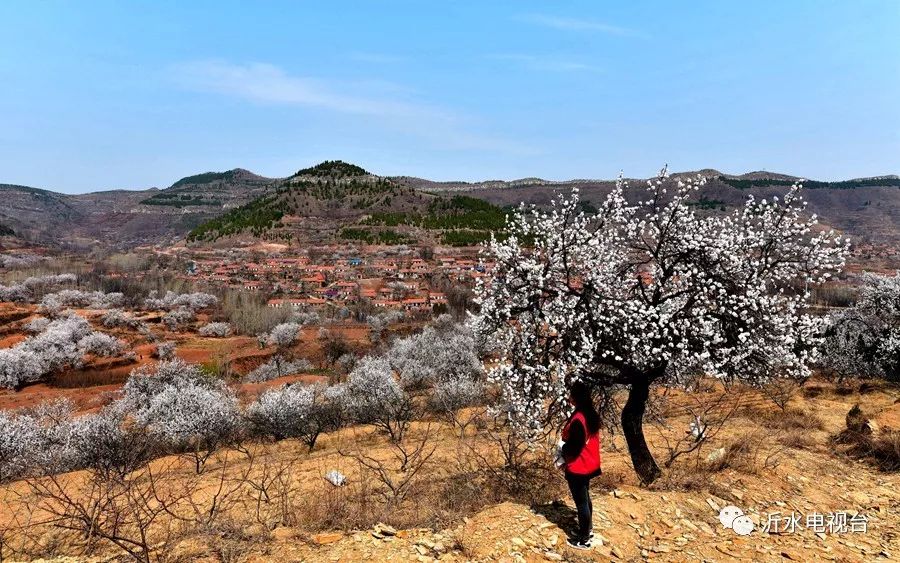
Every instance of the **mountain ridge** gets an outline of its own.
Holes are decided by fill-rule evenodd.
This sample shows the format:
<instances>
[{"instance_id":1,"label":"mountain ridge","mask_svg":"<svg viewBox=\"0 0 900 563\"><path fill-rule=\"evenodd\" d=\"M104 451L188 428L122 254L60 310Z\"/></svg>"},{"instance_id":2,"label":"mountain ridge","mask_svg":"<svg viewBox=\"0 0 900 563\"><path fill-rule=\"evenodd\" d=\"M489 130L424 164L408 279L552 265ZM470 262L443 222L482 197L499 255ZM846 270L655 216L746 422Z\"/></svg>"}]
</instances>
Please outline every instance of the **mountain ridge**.
<instances>
[{"instance_id":1,"label":"mountain ridge","mask_svg":"<svg viewBox=\"0 0 900 563\"><path fill-rule=\"evenodd\" d=\"M423 221L430 213L424 199L464 195L501 208L523 202L545 206L558 191L578 186L585 201L596 205L614 185L615 179L546 180L532 176L513 180L457 181L436 181L410 176L379 176L351 163L335 160L304 168L285 178L267 178L240 167L220 172L205 172L180 178L167 188L105 190L80 194L65 194L42 188L12 184L0 184L6 205L0 210L0 222L24 239L49 246L83 248L101 245L117 248L174 244L202 225L291 185L307 184L291 196L298 206L292 220L308 224L311 233L324 227L317 219L350 221L342 225L332 221L328 231L340 235L344 226L354 229L343 234L367 237L357 222L368 220L367 230L380 221L386 232L396 226L397 214L411 214L402 220L410 222ZM832 182L807 180L810 211L818 214L824 222L863 239L891 242L900 240L900 176L882 175ZM760 170L730 175L712 168L671 173L672 178L701 175L709 178L702 191L705 205L724 209L740 204L750 192L762 196L776 195L801 178L792 175ZM401 194L397 200L382 197L376 202L374 192L364 197L365 185L380 183ZM356 182L355 193L346 202L340 185ZM361 206L351 213L336 212L344 204ZM643 179L630 178L633 186ZM374 213L376 220L365 218ZM422 197L406 190L423 193Z\"/></svg>"}]
</instances>

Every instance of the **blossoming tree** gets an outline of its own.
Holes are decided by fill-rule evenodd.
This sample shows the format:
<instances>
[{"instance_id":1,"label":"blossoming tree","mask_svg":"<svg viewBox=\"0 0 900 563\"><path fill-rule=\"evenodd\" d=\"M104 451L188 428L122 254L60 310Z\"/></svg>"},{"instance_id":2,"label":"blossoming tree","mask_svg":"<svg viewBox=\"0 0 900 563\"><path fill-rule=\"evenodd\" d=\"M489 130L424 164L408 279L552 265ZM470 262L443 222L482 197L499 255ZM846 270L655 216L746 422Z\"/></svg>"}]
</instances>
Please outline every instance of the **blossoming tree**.
<instances>
[{"instance_id":1,"label":"blossoming tree","mask_svg":"<svg viewBox=\"0 0 900 563\"><path fill-rule=\"evenodd\" d=\"M823 320L805 313L809 284L823 281L843 266L849 243L832 232L815 232L816 217L805 218L798 185L790 189L782 199L756 200L751 195L743 206L727 214L711 214L692 204L703 179L673 179L663 170L657 179L649 181L646 191L628 189L621 178L595 215L582 212L577 191L557 199L547 212L523 206L509 221L509 237L491 240L484 252L497 263L491 279L478 287L479 314L473 320L477 331L499 343L500 359L489 375L500 386L512 427L534 436L566 409L566 384L577 378L598 386L628 388L628 397L621 413L622 428L637 475L647 484L661 474L643 435L643 418L652 385L676 385L690 375L708 374L729 382L762 383L773 377L805 377L820 341Z\"/></svg>"},{"instance_id":2,"label":"blossoming tree","mask_svg":"<svg viewBox=\"0 0 900 563\"><path fill-rule=\"evenodd\" d=\"M858 299L853 307L833 315L824 346L824 366L842 377L880 377L894 381L900 381L900 271L893 276L887 276L867 273L863 275L863 282Z\"/></svg>"}]
</instances>

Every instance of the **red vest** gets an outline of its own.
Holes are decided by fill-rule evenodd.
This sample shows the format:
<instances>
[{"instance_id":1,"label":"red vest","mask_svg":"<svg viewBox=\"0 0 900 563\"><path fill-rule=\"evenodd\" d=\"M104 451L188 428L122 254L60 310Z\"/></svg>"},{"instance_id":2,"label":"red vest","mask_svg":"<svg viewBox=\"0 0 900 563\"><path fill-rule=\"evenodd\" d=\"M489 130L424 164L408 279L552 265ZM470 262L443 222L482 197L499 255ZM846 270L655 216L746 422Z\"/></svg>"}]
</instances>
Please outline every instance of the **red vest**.
<instances>
[{"instance_id":1,"label":"red vest","mask_svg":"<svg viewBox=\"0 0 900 563\"><path fill-rule=\"evenodd\" d=\"M599 431L592 434L588 434L588 427L584 415L580 412L576 412L564 427L562 433L562 440L567 442L569 434L569 429L576 421L582 425L585 431L586 437L586 442L584 447L576 459L566 464L566 470L571 473L579 475L590 475L599 471L601 467L600 440Z\"/></svg>"}]
</instances>

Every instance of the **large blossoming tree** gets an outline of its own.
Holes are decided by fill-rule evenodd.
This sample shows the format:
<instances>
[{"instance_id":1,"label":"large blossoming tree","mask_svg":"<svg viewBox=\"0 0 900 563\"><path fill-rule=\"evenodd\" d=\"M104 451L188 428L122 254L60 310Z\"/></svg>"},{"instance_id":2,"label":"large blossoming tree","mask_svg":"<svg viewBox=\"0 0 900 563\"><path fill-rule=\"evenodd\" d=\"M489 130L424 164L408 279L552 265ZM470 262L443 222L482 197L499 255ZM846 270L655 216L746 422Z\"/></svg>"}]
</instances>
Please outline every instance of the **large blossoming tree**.
<instances>
[{"instance_id":1,"label":"large blossoming tree","mask_svg":"<svg viewBox=\"0 0 900 563\"><path fill-rule=\"evenodd\" d=\"M816 217L807 217L796 185L782 199L758 200L750 196L744 206L728 214L713 214L693 204L703 179L669 179L665 170L645 190L631 190L621 178L595 215L582 212L577 191L556 200L547 212L523 206L508 222L509 237L491 240L484 252L496 265L490 280L478 288L479 314L473 321L478 332L495 340L502 352L490 375L502 390L506 412L514 428L536 437L553 417L565 411L566 385L575 377L601 387L629 389L621 416L622 428L636 472L645 484L661 474L645 440L642 423L652 385L675 385L689 375L706 374L730 381L761 383L775 377L806 377L820 341L823 320L806 313L809 285L823 281L843 266L849 243L832 232L816 232Z\"/></svg>"}]
</instances>

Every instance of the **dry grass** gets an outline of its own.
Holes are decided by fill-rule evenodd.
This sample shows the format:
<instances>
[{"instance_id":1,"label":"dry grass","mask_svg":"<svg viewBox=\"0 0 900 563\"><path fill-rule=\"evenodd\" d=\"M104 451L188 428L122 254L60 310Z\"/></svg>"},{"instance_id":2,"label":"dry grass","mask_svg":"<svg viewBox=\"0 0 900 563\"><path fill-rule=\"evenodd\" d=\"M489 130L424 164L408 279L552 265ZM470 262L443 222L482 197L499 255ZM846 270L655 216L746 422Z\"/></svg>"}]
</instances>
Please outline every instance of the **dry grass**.
<instances>
[{"instance_id":1,"label":"dry grass","mask_svg":"<svg viewBox=\"0 0 900 563\"><path fill-rule=\"evenodd\" d=\"M758 410L753 413L753 417L762 426L771 430L794 431L803 430L808 432L825 430L825 424L823 419L813 412L807 409L798 407L789 407L784 410Z\"/></svg>"},{"instance_id":2,"label":"dry grass","mask_svg":"<svg viewBox=\"0 0 900 563\"><path fill-rule=\"evenodd\" d=\"M870 433L846 429L832 437L832 442L837 446L843 446L843 452L852 457L868 461L879 470L887 472L895 472L900 471L900 431L887 429L874 436Z\"/></svg>"},{"instance_id":3,"label":"dry grass","mask_svg":"<svg viewBox=\"0 0 900 563\"><path fill-rule=\"evenodd\" d=\"M198 489L190 497L200 508L209 506L221 470L226 491L235 488L230 497L219 496L221 511L202 525L186 523L173 540L209 546L208 554L222 561L238 561L269 540L269 532L280 526L296 528L300 537L323 531L366 530L381 521L400 529L419 528L448 529L488 507L508 500L533 507L569 496L561 473L553 467L544 452L500 451L496 439L504 437L489 419L477 418L462 432L447 423L431 421L437 453L399 502L387 502L378 480L366 475L367 469L337 452L358 434L357 446L368 453L388 460L390 450L386 438L366 426L323 435L312 454L291 440L272 444L247 444L247 452L230 450L230 466L222 470L224 452L211 459L207 469L193 481L192 472L180 467L166 479ZM799 399L784 410L756 408L729 422L728 428L703 449L680 458L651 489L707 492L726 499L735 481L752 481L777 467L788 448L813 449L824 440L824 421L813 409L815 404L828 405L829 401L807 403ZM874 437L840 436L843 447L886 471L900 471L900 432L884 431ZM604 444L604 473L592 481L595 493L636 483L625 452L611 453L609 447L616 441L610 437ZM72 534L47 527L34 530L29 556L72 554ZM330 469L338 469L348 477L348 485L335 488L321 477ZM679 436L689 418L682 415L661 430ZM198 522L190 504L181 504L182 517ZM418 435L429 422L415 421L413 435ZM191 555L165 556L165 560L195 560ZM792 470L794 461L788 461L778 471ZM8 534L0 527L0 545ZM824 413L832 425L835 413ZM826 456L822 450L806 455Z\"/></svg>"},{"instance_id":4,"label":"dry grass","mask_svg":"<svg viewBox=\"0 0 900 563\"><path fill-rule=\"evenodd\" d=\"M818 443L812 435L807 431L803 430L789 430L778 436L778 441L785 446L796 449L810 449Z\"/></svg>"}]
</instances>

